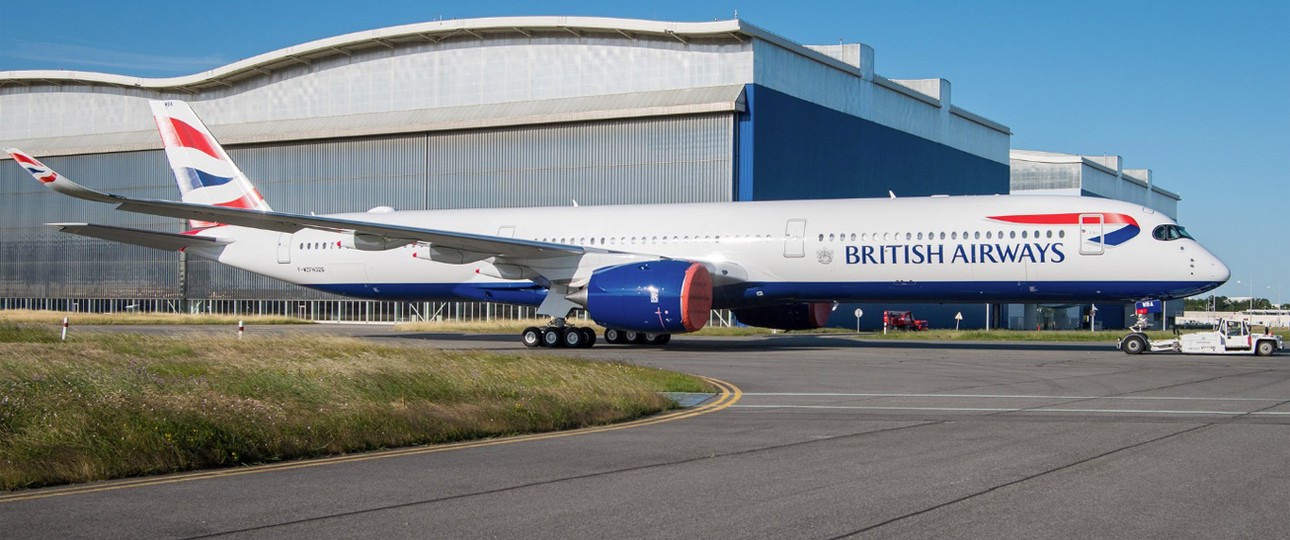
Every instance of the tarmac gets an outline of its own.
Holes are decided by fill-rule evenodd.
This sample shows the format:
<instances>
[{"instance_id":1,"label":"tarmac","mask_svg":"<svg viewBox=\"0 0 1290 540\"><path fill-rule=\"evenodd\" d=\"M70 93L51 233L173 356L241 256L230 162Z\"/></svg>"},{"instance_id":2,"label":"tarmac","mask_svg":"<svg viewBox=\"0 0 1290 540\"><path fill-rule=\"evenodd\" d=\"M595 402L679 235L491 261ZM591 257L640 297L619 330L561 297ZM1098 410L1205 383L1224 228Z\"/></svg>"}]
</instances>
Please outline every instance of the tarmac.
<instances>
[{"instance_id":1,"label":"tarmac","mask_svg":"<svg viewBox=\"0 0 1290 540\"><path fill-rule=\"evenodd\" d=\"M400 334L383 327L328 325L303 328L249 327L247 336L286 331L351 335L413 347L470 348L627 361L711 377L724 391L693 408L627 425L562 433L17 492L0 495L0 519L6 536L18 538L473 538L736 537L767 538L1290 538L1290 354L1270 357L1126 355L1106 344L891 342L840 335L787 335L728 338L678 336L664 349L600 345L589 350L527 350L511 335ZM176 331L159 327L130 331Z\"/></svg>"}]
</instances>

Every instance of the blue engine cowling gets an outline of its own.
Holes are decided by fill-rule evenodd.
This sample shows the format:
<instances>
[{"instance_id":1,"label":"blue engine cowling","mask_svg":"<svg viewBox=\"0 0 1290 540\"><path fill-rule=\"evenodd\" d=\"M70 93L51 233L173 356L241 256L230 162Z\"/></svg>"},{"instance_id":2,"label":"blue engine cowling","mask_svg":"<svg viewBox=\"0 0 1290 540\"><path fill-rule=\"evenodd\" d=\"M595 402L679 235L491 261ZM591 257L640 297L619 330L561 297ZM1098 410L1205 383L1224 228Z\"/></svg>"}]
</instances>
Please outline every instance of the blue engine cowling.
<instances>
[{"instance_id":1,"label":"blue engine cowling","mask_svg":"<svg viewBox=\"0 0 1290 540\"><path fill-rule=\"evenodd\" d=\"M819 328L825 325L833 309L833 302L799 302L797 303L735 309L731 311L740 323L752 326L785 330L801 330Z\"/></svg>"},{"instance_id":2,"label":"blue engine cowling","mask_svg":"<svg viewBox=\"0 0 1290 540\"><path fill-rule=\"evenodd\" d=\"M602 268L593 272L586 290L586 306L588 313L595 322L608 328L653 333L680 333L697 331L708 323L713 295L711 276L703 265L686 261L664 260L629 264Z\"/></svg>"}]
</instances>

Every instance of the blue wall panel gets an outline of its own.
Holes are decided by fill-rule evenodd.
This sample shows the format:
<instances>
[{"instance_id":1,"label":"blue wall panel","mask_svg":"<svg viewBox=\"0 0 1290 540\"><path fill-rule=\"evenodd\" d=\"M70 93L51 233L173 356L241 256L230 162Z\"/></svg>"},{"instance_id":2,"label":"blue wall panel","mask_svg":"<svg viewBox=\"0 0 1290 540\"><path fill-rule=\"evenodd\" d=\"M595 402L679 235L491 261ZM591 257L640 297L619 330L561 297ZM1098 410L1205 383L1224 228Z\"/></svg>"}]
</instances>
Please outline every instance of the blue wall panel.
<instances>
[{"instance_id":1,"label":"blue wall panel","mask_svg":"<svg viewBox=\"0 0 1290 540\"><path fill-rule=\"evenodd\" d=\"M889 189L899 196L990 194L1007 194L1010 186L1009 166L838 111L826 108L765 87L749 85L745 93L748 111L741 116L737 153L740 164L735 180L735 189L739 200L825 199L859 197L885 197ZM750 117L755 126L744 126Z\"/></svg>"}]
</instances>

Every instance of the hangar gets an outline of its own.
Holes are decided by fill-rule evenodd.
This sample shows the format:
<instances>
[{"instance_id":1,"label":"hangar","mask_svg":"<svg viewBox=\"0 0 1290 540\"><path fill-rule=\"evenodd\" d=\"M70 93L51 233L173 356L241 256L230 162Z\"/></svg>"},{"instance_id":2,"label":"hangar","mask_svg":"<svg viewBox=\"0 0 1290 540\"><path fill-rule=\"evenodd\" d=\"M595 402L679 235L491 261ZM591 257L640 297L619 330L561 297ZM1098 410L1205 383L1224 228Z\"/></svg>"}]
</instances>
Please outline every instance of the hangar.
<instances>
[{"instance_id":1,"label":"hangar","mask_svg":"<svg viewBox=\"0 0 1290 540\"><path fill-rule=\"evenodd\" d=\"M953 104L948 80L891 80L875 73L875 51L864 44L804 46L740 20L694 23L570 17L516 17L428 22L342 35L266 53L198 74L158 79L69 71L0 72L0 143L25 149L70 177L107 191L150 198L176 198L175 187L146 103L155 98L188 100L276 210L327 213L390 206L401 210L547 205L728 201L885 196L890 189L904 195L1008 193L1010 129ZM492 316L494 306L400 305L349 301L176 254L56 233L43 222L83 221L177 232L184 225L178 220L130 214L48 193L15 166L0 167L0 294L5 306L107 311L128 308L294 313L317 318L388 318L467 311Z\"/></svg>"},{"instance_id":2,"label":"hangar","mask_svg":"<svg viewBox=\"0 0 1290 540\"><path fill-rule=\"evenodd\" d=\"M327 213L389 206L400 210L549 205L736 201L948 194L1051 193L1107 197L1139 202L1175 217L1179 197L1152 184L1149 170L1124 170L1119 157L1010 150L1010 129L953 103L950 81L891 79L875 73L875 50L863 44L802 45L740 20L694 23L571 17L513 17L427 22L337 36L262 54L199 74L159 79L70 71L0 72L0 143L25 149L70 177L104 190L141 197L176 198L176 191L146 101L178 98L190 102L276 210ZM179 232L181 221L127 213L49 193L14 166L0 166L0 307L106 311L141 309L293 314L318 319L396 320L411 317L528 316L529 308L458 302L409 304L347 300L177 254L57 233L42 223L80 221ZM965 326L1033 327L1046 316L1065 317L1058 326L1078 325L1078 312L1053 315L1028 306L945 306L939 311L965 313Z\"/></svg>"}]
</instances>

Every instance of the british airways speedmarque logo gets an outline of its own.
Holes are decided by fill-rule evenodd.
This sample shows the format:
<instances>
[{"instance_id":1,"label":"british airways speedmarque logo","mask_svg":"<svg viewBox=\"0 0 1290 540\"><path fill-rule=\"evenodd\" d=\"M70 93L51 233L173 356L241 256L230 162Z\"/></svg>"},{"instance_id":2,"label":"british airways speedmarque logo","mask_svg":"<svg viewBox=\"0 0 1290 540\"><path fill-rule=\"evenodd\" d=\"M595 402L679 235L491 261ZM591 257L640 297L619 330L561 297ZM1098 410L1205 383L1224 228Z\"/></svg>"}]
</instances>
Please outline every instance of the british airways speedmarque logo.
<instances>
[{"instance_id":1,"label":"british airways speedmarque logo","mask_svg":"<svg viewBox=\"0 0 1290 540\"><path fill-rule=\"evenodd\" d=\"M1087 217L1101 216L1104 226L1114 227L1118 225L1122 227L1108 233L1088 239L1089 242L1100 243L1109 246L1117 246L1137 236L1141 230L1135 219L1129 215L1116 213L1066 213L1059 214L1018 215L1002 216L990 216L989 219L1011 223L1042 225L1086 225L1098 223L1088 221ZM1081 216L1086 217L1085 221L1081 223Z\"/></svg>"},{"instance_id":2,"label":"british airways speedmarque logo","mask_svg":"<svg viewBox=\"0 0 1290 540\"><path fill-rule=\"evenodd\" d=\"M11 154L16 161L41 182L46 184L54 182L58 179L58 174L43 164L33 158L19 153Z\"/></svg>"}]
</instances>

